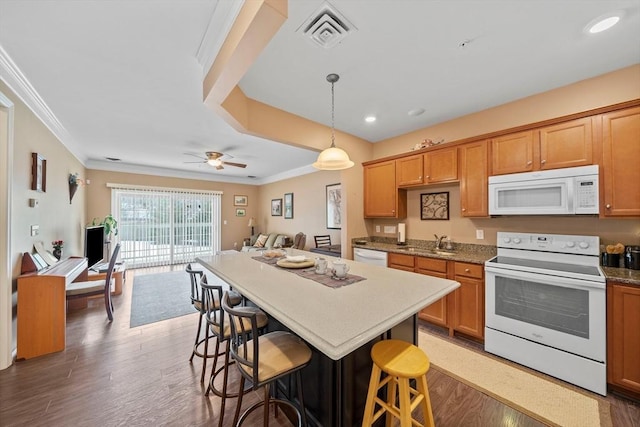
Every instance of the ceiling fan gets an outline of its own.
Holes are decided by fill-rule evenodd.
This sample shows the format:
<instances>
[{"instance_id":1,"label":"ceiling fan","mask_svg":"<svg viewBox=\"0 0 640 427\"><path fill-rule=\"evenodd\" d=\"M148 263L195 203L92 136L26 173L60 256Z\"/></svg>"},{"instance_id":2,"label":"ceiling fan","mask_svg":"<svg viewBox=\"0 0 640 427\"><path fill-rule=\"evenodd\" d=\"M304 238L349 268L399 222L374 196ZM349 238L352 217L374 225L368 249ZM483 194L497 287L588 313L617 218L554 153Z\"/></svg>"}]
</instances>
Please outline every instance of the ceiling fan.
<instances>
[{"instance_id":1,"label":"ceiling fan","mask_svg":"<svg viewBox=\"0 0 640 427\"><path fill-rule=\"evenodd\" d=\"M219 152L209 151L205 152L206 157L202 157L191 153L186 153L184 154L197 157L201 159L201 161L195 162L184 162L187 163L206 163L214 167L218 170L224 169L223 165L244 168L246 168L246 164L225 161L220 158L226 155Z\"/></svg>"}]
</instances>

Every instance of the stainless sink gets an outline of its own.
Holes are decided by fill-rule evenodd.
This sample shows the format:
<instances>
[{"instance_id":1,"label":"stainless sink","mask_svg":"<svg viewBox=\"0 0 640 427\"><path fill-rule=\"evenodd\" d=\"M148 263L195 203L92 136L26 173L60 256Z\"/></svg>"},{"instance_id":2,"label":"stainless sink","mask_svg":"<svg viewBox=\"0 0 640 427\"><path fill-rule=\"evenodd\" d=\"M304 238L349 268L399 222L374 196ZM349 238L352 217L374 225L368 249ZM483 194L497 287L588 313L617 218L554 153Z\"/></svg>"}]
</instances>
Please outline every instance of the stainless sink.
<instances>
[{"instance_id":1,"label":"stainless sink","mask_svg":"<svg viewBox=\"0 0 640 427\"><path fill-rule=\"evenodd\" d=\"M443 256L451 256L455 255L455 252L448 251L444 250L440 250L435 249L429 251L432 252L432 253Z\"/></svg>"}]
</instances>

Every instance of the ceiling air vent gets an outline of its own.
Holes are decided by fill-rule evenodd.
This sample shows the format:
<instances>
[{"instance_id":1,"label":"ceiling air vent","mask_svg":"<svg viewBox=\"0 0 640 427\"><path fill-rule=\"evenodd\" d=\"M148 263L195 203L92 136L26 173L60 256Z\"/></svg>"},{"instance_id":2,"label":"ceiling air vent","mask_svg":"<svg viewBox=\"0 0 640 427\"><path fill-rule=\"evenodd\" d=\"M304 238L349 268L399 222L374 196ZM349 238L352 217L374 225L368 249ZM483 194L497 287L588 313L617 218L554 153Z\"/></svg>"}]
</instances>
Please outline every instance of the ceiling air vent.
<instances>
[{"instance_id":1,"label":"ceiling air vent","mask_svg":"<svg viewBox=\"0 0 640 427\"><path fill-rule=\"evenodd\" d=\"M352 32L358 29L352 24L339 12L329 3L325 2L295 31L304 33L312 42L326 49L330 48L341 42L347 36Z\"/></svg>"}]
</instances>

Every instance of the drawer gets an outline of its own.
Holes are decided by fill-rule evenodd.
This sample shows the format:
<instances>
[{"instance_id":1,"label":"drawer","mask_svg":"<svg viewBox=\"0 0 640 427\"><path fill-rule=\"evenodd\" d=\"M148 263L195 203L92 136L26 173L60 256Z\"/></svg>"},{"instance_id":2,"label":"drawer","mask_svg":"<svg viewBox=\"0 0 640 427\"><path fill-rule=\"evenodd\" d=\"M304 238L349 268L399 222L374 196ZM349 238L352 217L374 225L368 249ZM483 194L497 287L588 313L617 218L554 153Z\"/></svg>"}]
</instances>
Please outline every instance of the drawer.
<instances>
[{"instance_id":1,"label":"drawer","mask_svg":"<svg viewBox=\"0 0 640 427\"><path fill-rule=\"evenodd\" d=\"M416 257L416 268L423 270L427 270L435 272L443 273L447 273L447 260L438 259L423 257Z\"/></svg>"},{"instance_id":2,"label":"drawer","mask_svg":"<svg viewBox=\"0 0 640 427\"><path fill-rule=\"evenodd\" d=\"M413 270L415 261L414 259L415 257L411 255L407 255L394 253L389 253L388 258L388 265L390 266L394 265L412 268Z\"/></svg>"},{"instance_id":3,"label":"drawer","mask_svg":"<svg viewBox=\"0 0 640 427\"><path fill-rule=\"evenodd\" d=\"M484 264L476 264L460 262L455 262L455 276L462 276L479 279L483 278Z\"/></svg>"}]
</instances>

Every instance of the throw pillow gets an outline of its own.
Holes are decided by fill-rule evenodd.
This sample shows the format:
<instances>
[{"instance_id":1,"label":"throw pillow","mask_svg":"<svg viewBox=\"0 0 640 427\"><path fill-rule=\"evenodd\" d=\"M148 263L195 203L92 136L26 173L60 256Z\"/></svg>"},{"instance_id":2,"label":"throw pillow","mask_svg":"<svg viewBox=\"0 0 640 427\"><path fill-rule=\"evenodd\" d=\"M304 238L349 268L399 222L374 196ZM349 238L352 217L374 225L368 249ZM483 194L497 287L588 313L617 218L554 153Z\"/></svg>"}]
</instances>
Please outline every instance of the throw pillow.
<instances>
[{"instance_id":1,"label":"throw pillow","mask_svg":"<svg viewBox=\"0 0 640 427\"><path fill-rule=\"evenodd\" d=\"M256 247L264 247L266 242L268 238L268 235L260 234L254 245Z\"/></svg>"}]
</instances>

